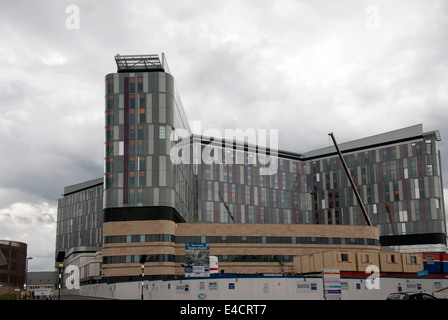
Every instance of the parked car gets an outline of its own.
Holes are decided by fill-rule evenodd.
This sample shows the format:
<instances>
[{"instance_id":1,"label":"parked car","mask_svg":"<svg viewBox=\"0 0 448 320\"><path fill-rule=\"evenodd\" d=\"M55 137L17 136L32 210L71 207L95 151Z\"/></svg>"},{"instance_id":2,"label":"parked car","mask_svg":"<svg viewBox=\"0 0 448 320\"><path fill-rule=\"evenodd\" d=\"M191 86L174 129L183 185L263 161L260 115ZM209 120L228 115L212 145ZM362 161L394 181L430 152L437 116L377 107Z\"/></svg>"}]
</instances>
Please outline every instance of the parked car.
<instances>
[{"instance_id":1,"label":"parked car","mask_svg":"<svg viewBox=\"0 0 448 320\"><path fill-rule=\"evenodd\" d=\"M437 300L437 298L432 295L427 293L417 292L398 292L396 293L391 293L387 298L387 300Z\"/></svg>"}]
</instances>

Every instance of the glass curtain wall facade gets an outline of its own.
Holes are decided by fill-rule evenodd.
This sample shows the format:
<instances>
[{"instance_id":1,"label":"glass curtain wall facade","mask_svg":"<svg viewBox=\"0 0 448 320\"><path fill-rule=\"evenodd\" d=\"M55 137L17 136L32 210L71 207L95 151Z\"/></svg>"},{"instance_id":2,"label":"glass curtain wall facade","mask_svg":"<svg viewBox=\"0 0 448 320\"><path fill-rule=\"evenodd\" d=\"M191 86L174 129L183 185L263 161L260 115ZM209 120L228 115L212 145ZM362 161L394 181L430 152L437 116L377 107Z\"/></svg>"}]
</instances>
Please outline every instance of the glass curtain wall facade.
<instances>
[{"instance_id":1,"label":"glass curtain wall facade","mask_svg":"<svg viewBox=\"0 0 448 320\"><path fill-rule=\"evenodd\" d=\"M193 212L192 171L191 164L174 165L170 159L170 151L175 142L170 139L174 129L182 129L190 135L190 130L181 101L177 93L173 77L167 72L167 67L155 56L132 57L128 56L116 56L119 72L106 75L105 136L104 213L104 221L149 220L163 217L178 221L190 220ZM141 63L130 64L132 59Z\"/></svg>"},{"instance_id":2,"label":"glass curtain wall facade","mask_svg":"<svg viewBox=\"0 0 448 320\"><path fill-rule=\"evenodd\" d=\"M418 239L409 235L422 235L419 241L423 244L439 243L444 245L446 232L446 221L443 202L443 190L440 160L437 144L439 139L438 132L423 133L421 130L417 137L410 137L399 143L393 142L388 145L372 148L367 147L363 150L347 153L344 157L369 215L373 225L379 227L383 245L408 245ZM315 223L339 223L353 225L359 225L365 223L361 210L357 203L347 177L341 166L340 158L333 156L310 161L312 184L312 192L313 214Z\"/></svg>"},{"instance_id":3,"label":"glass curtain wall facade","mask_svg":"<svg viewBox=\"0 0 448 320\"><path fill-rule=\"evenodd\" d=\"M272 175L260 175L260 164L250 162L251 150L244 151L245 164L227 164L223 161L216 163L195 165L195 174L197 174L197 204L195 214L198 221L220 223L322 224L335 225L366 225L365 220L338 155L328 150L301 154L278 151L278 171ZM380 143L373 143L376 139L362 139L353 144L348 143L344 158L365 205L373 225L378 226L385 245L433 244L434 243L445 244L446 224L443 200L443 192L440 161L437 143L440 138L438 132L423 133L421 124L392 133L380 134ZM237 151L233 149L225 149L223 144L223 149L214 149L222 153L222 160L228 152L234 159ZM197 136L194 143L200 146L201 153L208 144Z\"/></svg>"},{"instance_id":4,"label":"glass curtain wall facade","mask_svg":"<svg viewBox=\"0 0 448 320\"><path fill-rule=\"evenodd\" d=\"M100 251L102 244L103 212L103 179L99 178L78 184L65 187L63 197L58 200L58 209L56 235L56 252L62 250L66 251L75 247L96 247Z\"/></svg>"},{"instance_id":5,"label":"glass curtain wall facade","mask_svg":"<svg viewBox=\"0 0 448 320\"><path fill-rule=\"evenodd\" d=\"M315 223L309 220L312 206L309 191L311 184L310 165L303 161L296 155L296 159L283 158L282 153L278 151L278 158L275 158L277 170L273 175L260 174L260 168L265 167L260 163L255 151L247 148L244 152L233 148L226 148L224 143L222 148L215 148L215 152L221 152L222 156L218 158L223 160L227 157L244 159L244 163L234 163L228 164L223 161L219 163L214 162L210 164L205 163L195 164L195 174L197 174L197 192L198 202L196 215L199 222L227 223L255 223L278 224L294 224ZM199 146L201 154L208 145L199 136L194 139L196 147Z\"/></svg>"}]
</instances>

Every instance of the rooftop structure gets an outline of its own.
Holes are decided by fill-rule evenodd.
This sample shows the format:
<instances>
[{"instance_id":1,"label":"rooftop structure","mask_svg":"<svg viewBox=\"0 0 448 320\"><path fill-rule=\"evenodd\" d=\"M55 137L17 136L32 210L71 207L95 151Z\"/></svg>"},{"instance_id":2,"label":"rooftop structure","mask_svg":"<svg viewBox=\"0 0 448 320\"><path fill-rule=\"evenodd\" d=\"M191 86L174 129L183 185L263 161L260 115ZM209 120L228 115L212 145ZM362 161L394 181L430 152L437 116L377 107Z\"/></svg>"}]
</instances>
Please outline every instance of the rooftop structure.
<instances>
[{"instance_id":1,"label":"rooftop structure","mask_svg":"<svg viewBox=\"0 0 448 320\"><path fill-rule=\"evenodd\" d=\"M167 67L166 61L163 52L162 55L162 59L159 58L159 55L155 54L143 55L122 55L116 54L115 59L117 66L117 72L143 72L158 71L165 72L165 68ZM168 72L170 71L166 70Z\"/></svg>"}]
</instances>

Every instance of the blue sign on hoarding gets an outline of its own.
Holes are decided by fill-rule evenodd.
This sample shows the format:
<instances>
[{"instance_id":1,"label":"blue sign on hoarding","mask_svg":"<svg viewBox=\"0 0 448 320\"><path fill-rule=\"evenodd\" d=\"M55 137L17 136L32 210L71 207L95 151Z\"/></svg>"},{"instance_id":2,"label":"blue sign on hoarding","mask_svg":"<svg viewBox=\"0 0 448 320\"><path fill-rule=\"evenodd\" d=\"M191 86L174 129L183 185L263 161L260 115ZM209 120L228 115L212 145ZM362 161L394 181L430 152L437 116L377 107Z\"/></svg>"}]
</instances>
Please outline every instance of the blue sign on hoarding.
<instances>
[{"instance_id":1,"label":"blue sign on hoarding","mask_svg":"<svg viewBox=\"0 0 448 320\"><path fill-rule=\"evenodd\" d=\"M207 243L185 243L185 249L188 250L209 250L209 244Z\"/></svg>"},{"instance_id":2,"label":"blue sign on hoarding","mask_svg":"<svg viewBox=\"0 0 448 320\"><path fill-rule=\"evenodd\" d=\"M210 247L208 243L185 243L185 277L209 277L210 273L209 258L209 251Z\"/></svg>"}]
</instances>

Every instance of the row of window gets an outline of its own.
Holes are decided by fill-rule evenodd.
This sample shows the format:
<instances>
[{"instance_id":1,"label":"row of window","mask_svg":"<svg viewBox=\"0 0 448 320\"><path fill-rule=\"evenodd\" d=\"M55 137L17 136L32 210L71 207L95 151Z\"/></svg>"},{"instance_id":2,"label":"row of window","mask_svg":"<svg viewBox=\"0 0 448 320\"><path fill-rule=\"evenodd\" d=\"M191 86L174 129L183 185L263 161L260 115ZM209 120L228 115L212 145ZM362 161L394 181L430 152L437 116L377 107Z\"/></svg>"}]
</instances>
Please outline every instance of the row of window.
<instances>
[{"instance_id":1,"label":"row of window","mask_svg":"<svg viewBox=\"0 0 448 320\"><path fill-rule=\"evenodd\" d=\"M345 156L348 167L352 168L355 167L363 168L361 174L366 175L370 175L370 171L373 168L384 176L385 174L395 176L395 171L406 169L405 176L413 175L414 176L418 175L417 171L425 165L418 160L418 157L425 153L421 152L423 142L412 143L372 150L359 153L349 154ZM294 175L308 174L314 174L319 182L319 173L342 170L342 166L338 157L334 157L326 159L316 160L306 163L301 160L284 159L280 158L271 159L275 161L279 172L290 173ZM226 160L230 157L230 163L244 164L247 170L247 165L257 163L256 159L261 156L255 153L247 152L239 152L235 153L233 149L223 149L216 147L214 151L223 152L216 157L223 163L228 163ZM216 171L212 174L215 178L211 178L211 171L206 172L205 170L216 170L215 163L210 166L202 166L203 171L202 173L206 179L210 179L217 180L217 177L220 173ZM223 172L224 178L235 176L235 172L231 169L225 167ZM426 140L426 154L437 154L431 147L431 140ZM432 175L432 165L430 161L427 167L428 175ZM201 155L204 150L205 145L201 145ZM248 172L246 175L250 176L252 172ZM213 160L213 156L206 160ZM413 171L408 171L407 166ZM438 161L435 157L433 161ZM403 179L402 174L400 174L401 179ZM352 175L356 173L352 171Z\"/></svg>"},{"instance_id":2,"label":"row of window","mask_svg":"<svg viewBox=\"0 0 448 320\"><path fill-rule=\"evenodd\" d=\"M129 235L109 236L105 236L103 242L104 244L119 243L124 243L147 242L175 242L175 236L170 234L148 234L144 235Z\"/></svg>"},{"instance_id":3,"label":"row of window","mask_svg":"<svg viewBox=\"0 0 448 320\"><path fill-rule=\"evenodd\" d=\"M293 262L293 255L215 255L218 259L218 261L225 262ZM185 263L185 258L184 254L179 256L167 254L146 255L146 262L166 262ZM141 255L127 255L125 256L111 256L103 257L103 264L129 263L139 263L140 261ZM339 258L341 262L351 262L348 253L341 253ZM397 263L396 256L392 254L388 258L389 263ZM417 264L417 256L410 256L410 264ZM370 255L366 254L363 258L363 262L370 262Z\"/></svg>"},{"instance_id":4,"label":"row of window","mask_svg":"<svg viewBox=\"0 0 448 320\"><path fill-rule=\"evenodd\" d=\"M191 243L241 243L276 244L314 244L357 245L365 245L378 246L379 244L377 239L360 238L348 238L326 237L303 237L253 236L176 236L168 234L147 234L145 235L131 235L109 236L104 237L104 244L119 243L157 242Z\"/></svg>"},{"instance_id":5,"label":"row of window","mask_svg":"<svg viewBox=\"0 0 448 320\"><path fill-rule=\"evenodd\" d=\"M217 255L218 261L225 262L293 262L293 255ZM146 255L146 262L162 262L185 263L185 256L183 255L178 256L174 255L166 254L155 254L153 255ZM109 256L103 257L103 264L133 263L140 263L141 255L127 255L125 256Z\"/></svg>"},{"instance_id":6,"label":"row of window","mask_svg":"<svg viewBox=\"0 0 448 320\"><path fill-rule=\"evenodd\" d=\"M221 165L223 170L217 165L213 167L209 165L204 165L199 172L199 181L198 186L199 196L201 199L212 200L214 191L219 188L224 194L224 201L235 202L235 194L247 194L246 202L259 195L263 196L263 191L268 190L269 195L276 191L279 195L284 192L288 198L294 192L304 192L309 193L311 184L315 187L315 191L322 191L350 187L347 180L346 175L341 172L325 172L317 173L312 176L302 176L290 173L282 172L278 172L271 176L264 177L258 175L257 170L251 170L255 168L233 165ZM423 183L424 177L435 175L433 164L427 164L425 174L422 169L420 173L410 174L411 169L407 168L402 169L404 174L399 176L394 173L385 173L380 170L360 168L359 175L356 168L351 168L351 175L358 185L362 186L365 185L370 189L365 191L370 197L373 193L372 186L375 186L375 193L382 193L383 188L388 189L391 183L394 187L394 191L398 191L398 188L412 190L411 197L421 198L425 196L423 192ZM417 193L414 197L414 185L417 189ZM389 196L389 190L385 190L386 196ZM395 193L396 201L400 197ZM239 199L238 203L244 201L244 199ZM360 192L363 193L363 189L360 186ZM387 201L393 201L393 196ZM365 169L369 173L364 173Z\"/></svg>"},{"instance_id":7,"label":"row of window","mask_svg":"<svg viewBox=\"0 0 448 320\"><path fill-rule=\"evenodd\" d=\"M125 79L128 79L128 92L132 94L133 93L147 93L170 92L174 92L174 79L171 77L166 77L164 73L149 73L147 77L144 73L140 76L133 76L123 75L116 79L112 77L106 79L105 88L106 95L112 95L112 94L125 91Z\"/></svg>"},{"instance_id":8,"label":"row of window","mask_svg":"<svg viewBox=\"0 0 448 320\"><path fill-rule=\"evenodd\" d=\"M293 255L215 255L218 259L218 261L225 262L248 262L246 263L255 262L293 262ZM166 254L155 254L153 255L146 255L146 262L164 262L185 263L185 255L179 255L181 256ZM111 256L103 257L103 263L106 264L129 263L140 263L141 255L128 255L124 256ZM341 253L338 259L342 262L351 262L348 253ZM396 256L392 254L388 258L388 263L398 263ZM410 264L417 264L417 256L410 256ZM370 262L370 255L366 254L363 258L363 262L367 263Z\"/></svg>"}]
</instances>

